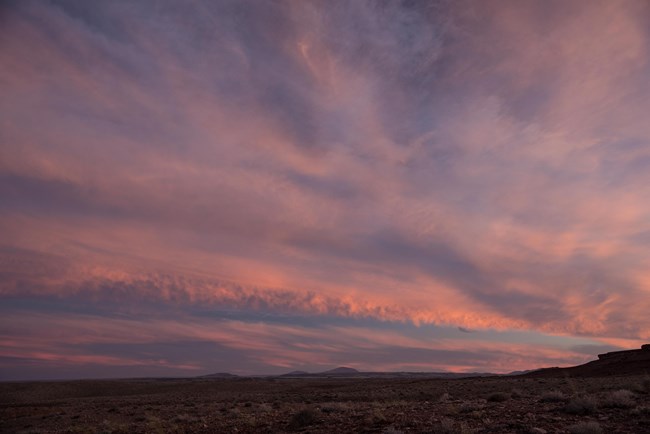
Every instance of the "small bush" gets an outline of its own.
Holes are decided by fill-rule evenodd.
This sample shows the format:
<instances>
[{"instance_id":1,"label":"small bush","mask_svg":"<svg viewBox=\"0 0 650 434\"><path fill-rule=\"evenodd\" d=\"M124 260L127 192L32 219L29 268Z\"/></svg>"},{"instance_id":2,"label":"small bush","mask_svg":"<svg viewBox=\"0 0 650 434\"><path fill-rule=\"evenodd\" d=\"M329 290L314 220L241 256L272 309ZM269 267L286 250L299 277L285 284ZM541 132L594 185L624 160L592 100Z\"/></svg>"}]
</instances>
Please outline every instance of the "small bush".
<instances>
[{"instance_id":1,"label":"small bush","mask_svg":"<svg viewBox=\"0 0 650 434\"><path fill-rule=\"evenodd\" d=\"M462 413L470 413L483 410L484 406L478 403L468 402L463 402L459 408L459 412Z\"/></svg>"},{"instance_id":2,"label":"small bush","mask_svg":"<svg viewBox=\"0 0 650 434\"><path fill-rule=\"evenodd\" d=\"M366 417L366 422L371 423L383 423L387 421L386 417L382 410L379 408L374 408Z\"/></svg>"},{"instance_id":3,"label":"small bush","mask_svg":"<svg viewBox=\"0 0 650 434\"><path fill-rule=\"evenodd\" d=\"M514 388L511 392L511 397L515 399L523 397L524 393L519 389L518 388Z\"/></svg>"},{"instance_id":4,"label":"small bush","mask_svg":"<svg viewBox=\"0 0 650 434\"><path fill-rule=\"evenodd\" d=\"M506 393L502 392L496 392L488 396L487 400L490 402L502 402L506 401L510 399L510 395Z\"/></svg>"},{"instance_id":5,"label":"small bush","mask_svg":"<svg viewBox=\"0 0 650 434\"><path fill-rule=\"evenodd\" d=\"M187 414L180 414L176 416L175 416L173 420L176 423L186 423L189 419L189 415Z\"/></svg>"},{"instance_id":6,"label":"small bush","mask_svg":"<svg viewBox=\"0 0 650 434\"><path fill-rule=\"evenodd\" d=\"M644 383L645 380L639 379L636 381L631 380L625 384L623 384L620 388L632 391L637 394L645 394L646 392L646 386ZM649 382L650 383L650 380L648 380ZM648 384L649 387L650 385L650 384Z\"/></svg>"},{"instance_id":7,"label":"small bush","mask_svg":"<svg viewBox=\"0 0 650 434\"><path fill-rule=\"evenodd\" d=\"M440 423L436 424L431 432L433 434L470 434L472 431L468 428L466 424L462 423L456 426L453 420L447 418L443 418Z\"/></svg>"},{"instance_id":8,"label":"small bush","mask_svg":"<svg viewBox=\"0 0 650 434\"><path fill-rule=\"evenodd\" d=\"M634 416L650 416L650 406L638 406L630 411L630 414Z\"/></svg>"},{"instance_id":9,"label":"small bush","mask_svg":"<svg viewBox=\"0 0 650 434\"><path fill-rule=\"evenodd\" d=\"M293 429L297 429L302 428L308 426L312 424L316 421L316 416L313 411L308 409L304 409L295 414L291 419L289 423L289 427Z\"/></svg>"},{"instance_id":10,"label":"small bush","mask_svg":"<svg viewBox=\"0 0 650 434\"><path fill-rule=\"evenodd\" d=\"M650 393L650 378L646 378L642 381L641 386L641 388L643 392L648 393Z\"/></svg>"},{"instance_id":11,"label":"small bush","mask_svg":"<svg viewBox=\"0 0 650 434\"><path fill-rule=\"evenodd\" d=\"M546 392L541 396L540 401L545 402L561 402L566 401L566 396L560 391L549 391L547 392Z\"/></svg>"},{"instance_id":12,"label":"small bush","mask_svg":"<svg viewBox=\"0 0 650 434\"><path fill-rule=\"evenodd\" d=\"M591 414L595 412L597 408L597 403L595 398L588 395L576 397L570 400L565 408L565 412L572 414Z\"/></svg>"},{"instance_id":13,"label":"small bush","mask_svg":"<svg viewBox=\"0 0 650 434\"><path fill-rule=\"evenodd\" d=\"M442 419L441 422L435 425L433 430L433 434L455 434L455 429L453 420L449 419Z\"/></svg>"},{"instance_id":14,"label":"small bush","mask_svg":"<svg viewBox=\"0 0 650 434\"><path fill-rule=\"evenodd\" d=\"M350 407L348 405L340 402L330 402L332 403L323 404L321 408L320 407L321 412L326 414L335 413L339 413L347 411Z\"/></svg>"},{"instance_id":15,"label":"small bush","mask_svg":"<svg viewBox=\"0 0 650 434\"><path fill-rule=\"evenodd\" d=\"M631 391L622 389L610 393L603 403L604 406L610 408L629 408L634 407L635 404L634 395Z\"/></svg>"},{"instance_id":16,"label":"small bush","mask_svg":"<svg viewBox=\"0 0 650 434\"><path fill-rule=\"evenodd\" d=\"M261 403L256 407L256 411L260 413L267 413L272 411L272 407L270 404L266 403Z\"/></svg>"},{"instance_id":17,"label":"small bush","mask_svg":"<svg viewBox=\"0 0 650 434\"><path fill-rule=\"evenodd\" d=\"M569 432L572 434L602 434L603 432L600 426L597 422L590 421L588 422L580 422L576 424L569 427Z\"/></svg>"}]
</instances>

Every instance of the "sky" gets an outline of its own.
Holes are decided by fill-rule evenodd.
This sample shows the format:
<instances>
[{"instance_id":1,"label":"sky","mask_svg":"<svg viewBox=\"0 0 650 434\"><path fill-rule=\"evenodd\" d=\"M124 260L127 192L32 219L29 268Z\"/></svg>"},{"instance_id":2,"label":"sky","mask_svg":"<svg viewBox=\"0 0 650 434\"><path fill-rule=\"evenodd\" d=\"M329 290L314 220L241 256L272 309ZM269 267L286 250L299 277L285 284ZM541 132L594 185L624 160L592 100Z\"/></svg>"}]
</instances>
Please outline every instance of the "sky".
<instances>
[{"instance_id":1,"label":"sky","mask_svg":"<svg viewBox=\"0 0 650 434\"><path fill-rule=\"evenodd\" d=\"M280 374L295 370L316 372L341 366L380 371L504 372L584 363L602 352L639 347L650 340L650 4L644 0L435 1L293 0L145 1L20 0L0 4L0 380L202 375L211 373Z\"/></svg>"}]
</instances>

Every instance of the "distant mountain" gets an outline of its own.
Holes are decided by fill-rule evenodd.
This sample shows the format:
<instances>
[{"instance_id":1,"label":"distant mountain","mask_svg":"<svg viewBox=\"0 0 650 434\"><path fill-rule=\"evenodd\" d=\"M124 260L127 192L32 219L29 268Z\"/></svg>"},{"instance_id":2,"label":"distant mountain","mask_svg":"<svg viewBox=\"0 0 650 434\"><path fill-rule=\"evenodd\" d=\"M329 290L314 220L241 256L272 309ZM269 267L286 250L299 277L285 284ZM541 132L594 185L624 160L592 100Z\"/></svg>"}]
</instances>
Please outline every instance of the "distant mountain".
<instances>
[{"instance_id":1,"label":"distant mountain","mask_svg":"<svg viewBox=\"0 0 650 434\"><path fill-rule=\"evenodd\" d=\"M538 369L533 369L529 370L514 371L504 374L501 375L505 376L516 376L523 375L534 372L540 370Z\"/></svg>"},{"instance_id":2,"label":"distant mountain","mask_svg":"<svg viewBox=\"0 0 650 434\"><path fill-rule=\"evenodd\" d=\"M225 372L221 372L223 373L216 373L200 376L197 378L235 378L240 377L237 375Z\"/></svg>"},{"instance_id":3,"label":"distant mountain","mask_svg":"<svg viewBox=\"0 0 650 434\"><path fill-rule=\"evenodd\" d=\"M345 367L340 367L318 373L311 373L303 371L295 371L285 374L277 376L277 378L339 378L356 378L360 379L365 378L444 378L448 379L457 378L478 377L493 376L497 374L489 373L460 373L438 372L387 372L359 371L353 368Z\"/></svg>"},{"instance_id":4,"label":"distant mountain","mask_svg":"<svg viewBox=\"0 0 650 434\"><path fill-rule=\"evenodd\" d=\"M568 377L600 377L616 375L629 375L650 374L650 344L645 344L640 349L611 352L598 355L598 359L578 366L563 368L556 367L541 369L522 375L526 377L555 377L559 376Z\"/></svg>"},{"instance_id":5,"label":"distant mountain","mask_svg":"<svg viewBox=\"0 0 650 434\"><path fill-rule=\"evenodd\" d=\"M282 375L285 376L294 376L309 375L309 372L306 371L296 370Z\"/></svg>"},{"instance_id":6,"label":"distant mountain","mask_svg":"<svg viewBox=\"0 0 650 434\"><path fill-rule=\"evenodd\" d=\"M650 344L645 344L640 349L611 352L598 355L598 359L581 365L563 368L556 367L539 369L528 371L516 371L505 374L477 373L423 372L361 372L353 368L343 366L318 373L313 373L297 370L275 377L276 378L341 378L437 378L445 379L496 376L545 377L600 377L616 375L636 375L650 374ZM221 372L202 376L196 378L232 379L241 377L237 375L225 372ZM250 376L245 378L253 378L259 376Z\"/></svg>"},{"instance_id":7,"label":"distant mountain","mask_svg":"<svg viewBox=\"0 0 650 434\"><path fill-rule=\"evenodd\" d=\"M356 374L360 373L359 371L353 368L345 367L338 367L336 368L322 372L322 374L334 374L338 375L343 374L349 375L350 374Z\"/></svg>"}]
</instances>

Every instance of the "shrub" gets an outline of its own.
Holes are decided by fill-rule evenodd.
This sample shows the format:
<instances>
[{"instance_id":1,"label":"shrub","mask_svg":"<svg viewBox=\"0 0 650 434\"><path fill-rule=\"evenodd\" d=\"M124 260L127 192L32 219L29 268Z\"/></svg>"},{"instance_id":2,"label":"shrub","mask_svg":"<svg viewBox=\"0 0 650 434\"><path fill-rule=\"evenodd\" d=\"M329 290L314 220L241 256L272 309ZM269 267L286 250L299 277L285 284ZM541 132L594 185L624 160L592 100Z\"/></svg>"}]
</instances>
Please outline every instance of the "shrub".
<instances>
[{"instance_id":1,"label":"shrub","mask_svg":"<svg viewBox=\"0 0 650 434\"><path fill-rule=\"evenodd\" d=\"M630 414L636 416L650 416L650 406L638 406L630 411Z\"/></svg>"},{"instance_id":2,"label":"shrub","mask_svg":"<svg viewBox=\"0 0 650 434\"><path fill-rule=\"evenodd\" d=\"M433 431L434 434L455 434L455 429L454 425L453 420L449 419L442 419L441 422L435 425Z\"/></svg>"},{"instance_id":3,"label":"shrub","mask_svg":"<svg viewBox=\"0 0 650 434\"><path fill-rule=\"evenodd\" d=\"M316 421L316 416L312 410L304 409L293 415L289 423L289 427L293 429L297 429L305 427L312 424Z\"/></svg>"},{"instance_id":4,"label":"shrub","mask_svg":"<svg viewBox=\"0 0 650 434\"><path fill-rule=\"evenodd\" d=\"M597 408L597 403L594 397L588 395L576 397L570 400L565 408L565 412L572 414L591 414L595 412Z\"/></svg>"},{"instance_id":5,"label":"shrub","mask_svg":"<svg viewBox=\"0 0 650 434\"><path fill-rule=\"evenodd\" d=\"M371 423L382 423L387 421L386 417L382 410L379 408L374 408L366 417L366 422Z\"/></svg>"},{"instance_id":6,"label":"shrub","mask_svg":"<svg viewBox=\"0 0 650 434\"><path fill-rule=\"evenodd\" d=\"M483 410L484 406L478 403L468 402L463 402L459 408L459 412L462 413L469 413Z\"/></svg>"},{"instance_id":7,"label":"shrub","mask_svg":"<svg viewBox=\"0 0 650 434\"><path fill-rule=\"evenodd\" d=\"M602 430L597 422L590 421L588 422L580 422L576 424L569 427L569 432L572 434L602 434Z\"/></svg>"},{"instance_id":8,"label":"shrub","mask_svg":"<svg viewBox=\"0 0 650 434\"><path fill-rule=\"evenodd\" d=\"M263 413L267 413L272 411L272 406L267 403L261 403L256 407L257 412Z\"/></svg>"},{"instance_id":9,"label":"shrub","mask_svg":"<svg viewBox=\"0 0 650 434\"><path fill-rule=\"evenodd\" d=\"M180 414L176 416L175 416L173 420L176 423L186 423L190 421L190 416L187 414Z\"/></svg>"},{"instance_id":10,"label":"shrub","mask_svg":"<svg viewBox=\"0 0 650 434\"><path fill-rule=\"evenodd\" d=\"M502 402L507 401L510 397L510 395L506 393L502 392L495 392L488 396L487 400L490 402Z\"/></svg>"},{"instance_id":11,"label":"shrub","mask_svg":"<svg viewBox=\"0 0 650 434\"><path fill-rule=\"evenodd\" d=\"M650 393L650 378L646 378L642 381L641 386L642 390L647 393Z\"/></svg>"},{"instance_id":12,"label":"shrub","mask_svg":"<svg viewBox=\"0 0 650 434\"><path fill-rule=\"evenodd\" d=\"M323 404L321 408L320 409L322 413L327 413L325 414L334 413L338 413L347 411L350 407L346 404L341 402L331 402L329 403Z\"/></svg>"},{"instance_id":13,"label":"shrub","mask_svg":"<svg viewBox=\"0 0 650 434\"><path fill-rule=\"evenodd\" d=\"M564 394L560 391L550 391L546 392L541 396L540 401L545 402L561 402L566 400L566 398Z\"/></svg>"},{"instance_id":14,"label":"shrub","mask_svg":"<svg viewBox=\"0 0 650 434\"><path fill-rule=\"evenodd\" d=\"M635 404L634 395L631 391L622 389L610 393L603 403L604 407L615 408L629 408L634 407Z\"/></svg>"},{"instance_id":15,"label":"shrub","mask_svg":"<svg viewBox=\"0 0 650 434\"><path fill-rule=\"evenodd\" d=\"M452 419L444 418L441 422L433 426L432 434L470 434L472 431L463 423L459 424L457 427Z\"/></svg>"}]
</instances>

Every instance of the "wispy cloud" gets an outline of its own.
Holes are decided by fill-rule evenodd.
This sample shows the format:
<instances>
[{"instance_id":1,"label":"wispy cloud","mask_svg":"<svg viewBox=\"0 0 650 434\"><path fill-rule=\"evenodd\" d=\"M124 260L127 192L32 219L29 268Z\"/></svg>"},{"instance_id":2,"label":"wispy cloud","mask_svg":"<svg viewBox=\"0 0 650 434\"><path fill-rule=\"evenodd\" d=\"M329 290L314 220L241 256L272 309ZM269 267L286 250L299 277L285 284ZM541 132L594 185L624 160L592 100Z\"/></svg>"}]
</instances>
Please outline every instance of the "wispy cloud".
<instances>
[{"instance_id":1,"label":"wispy cloud","mask_svg":"<svg viewBox=\"0 0 650 434\"><path fill-rule=\"evenodd\" d=\"M650 337L649 309L650 155L649 9L645 2L437 2L408 4L365 1L305 2L195 1L181 9L173 2L89 2L64 0L9 2L0 7L0 197L0 297L36 305L48 298L77 299L89 312L119 300L126 307L148 302L173 306L180 315L198 306L249 312L320 317L343 322L350 318L449 326L463 330L517 330L594 339L600 342L637 342ZM322 358L334 342L323 343ZM3 318L2 329L13 326Z\"/></svg>"},{"instance_id":2,"label":"wispy cloud","mask_svg":"<svg viewBox=\"0 0 650 434\"><path fill-rule=\"evenodd\" d=\"M591 351L606 348L596 341L556 338L554 343L543 342L544 336L527 335L531 343L508 342L508 336L498 334L482 339L460 337L451 329L428 328L427 337L411 335L414 329L394 327L385 323L361 323L342 325L324 322L300 324L271 320L218 319L197 315L177 314L174 319L149 316L145 318L73 313L34 313L19 310L5 318L13 325L0 339L4 352L0 364L6 374L34 375L34 367L89 365L94 368L95 375L112 376L113 367L139 369L144 366L168 369L168 375L195 375L223 369L245 374L257 372L282 373L297 368L319 371L343 364L355 366L360 369L389 370L485 371L500 372L546 365L567 365L587 360Z\"/></svg>"}]
</instances>

